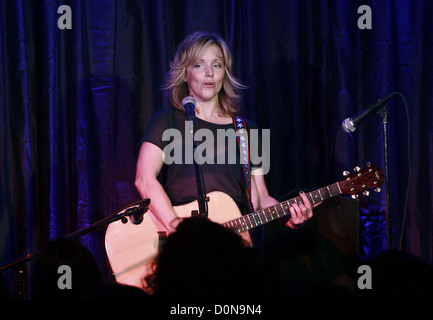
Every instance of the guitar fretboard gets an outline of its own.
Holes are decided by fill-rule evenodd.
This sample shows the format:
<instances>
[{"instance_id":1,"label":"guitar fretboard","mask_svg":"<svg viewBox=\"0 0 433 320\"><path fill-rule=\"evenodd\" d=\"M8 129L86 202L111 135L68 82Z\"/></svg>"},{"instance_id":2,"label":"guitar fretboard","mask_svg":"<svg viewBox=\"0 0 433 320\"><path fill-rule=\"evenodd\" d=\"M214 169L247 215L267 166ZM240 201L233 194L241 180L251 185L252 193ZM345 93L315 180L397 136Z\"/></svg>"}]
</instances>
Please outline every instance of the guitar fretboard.
<instances>
[{"instance_id":1,"label":"guitar fretboard","mask_svg":"<svg viewBox=\"0 0 433 320\"><path fill-rule=\"evenodd\" d=\"M238 233L247 231L279 218L290 215L290 209L291 204L295 203L299 204L303 203L302 198L299 196L280 203L254 212L232 220L226 222L222 225ZM318 189L306 194L312 205L328 199L335 196L342 194L342 192L338 183L335 183L326 187Z\"/></svg>"}]
</instances>

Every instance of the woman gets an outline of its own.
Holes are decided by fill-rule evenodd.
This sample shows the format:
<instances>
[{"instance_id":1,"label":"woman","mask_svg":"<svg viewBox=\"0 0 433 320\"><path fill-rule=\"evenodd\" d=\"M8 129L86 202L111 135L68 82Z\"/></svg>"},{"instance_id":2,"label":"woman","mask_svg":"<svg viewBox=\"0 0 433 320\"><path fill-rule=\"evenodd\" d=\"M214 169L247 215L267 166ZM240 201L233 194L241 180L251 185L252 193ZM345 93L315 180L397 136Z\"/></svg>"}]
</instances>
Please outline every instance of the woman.
<instances>
[{"instance_id":1,"label":"woman","mask_svg":"<svg viewBox=\"0 0 433 320\"><path fill-rule=\"evenodd\" d=\"M237 116L239 96L237 92L244 87L231 75L232 57L227 45L218 35L201 32L197 32L188 36L180 45L172 62L165 89L170 93L172 108L158 112L152 119L143 138L138 158L135 184L142 198L151 198L150 210L168 234L174 231L179 221L172 206L191 202L197 198L197 192L194 168L193 164L177 163L166 164L164 160L167 156L163 150L170 141L164 141L162 135L168 129L177 129L185 137L185 125L186 117L182 102L185 97L192 96L196 101L194 130L206 129L215 134L220 129L234 128L232 116ZM235 200L242 212L249 211L248 207L247 185L241 163L215 163L203 163L202 168L206 192L219 191L225 192ZM268 192L262 169L251 163L251 201L255 211L279 203ZM301 193L304 204L293 204L290 209L291 217L285 225L296 228L312 217L312 207L305 194ZM252 122L247 121L248 130L257 128ZM184 138L181 143L182 150L186 150ZM215 149L219 152L228 152L227 150Z\"/></svg>"}]
</instances>

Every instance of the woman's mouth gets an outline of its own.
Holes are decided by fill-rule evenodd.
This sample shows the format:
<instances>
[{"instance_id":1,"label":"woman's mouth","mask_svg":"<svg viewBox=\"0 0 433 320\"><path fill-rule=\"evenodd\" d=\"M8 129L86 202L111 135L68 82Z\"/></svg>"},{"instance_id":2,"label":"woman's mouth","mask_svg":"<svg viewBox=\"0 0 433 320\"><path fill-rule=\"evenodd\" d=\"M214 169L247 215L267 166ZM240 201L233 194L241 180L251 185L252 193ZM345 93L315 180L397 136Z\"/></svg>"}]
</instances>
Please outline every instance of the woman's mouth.
<instances>
[{"instance_id":1,"label":"woman's mouth","mask_svg":"<svg viewBox=\"0 0 433 320\"><path fill-rule=\"evenodd\" d=\"M203 85L208 88L213 88L215 85L215 83L213 82L204 82Z\"/></svg>"}]
</instances>

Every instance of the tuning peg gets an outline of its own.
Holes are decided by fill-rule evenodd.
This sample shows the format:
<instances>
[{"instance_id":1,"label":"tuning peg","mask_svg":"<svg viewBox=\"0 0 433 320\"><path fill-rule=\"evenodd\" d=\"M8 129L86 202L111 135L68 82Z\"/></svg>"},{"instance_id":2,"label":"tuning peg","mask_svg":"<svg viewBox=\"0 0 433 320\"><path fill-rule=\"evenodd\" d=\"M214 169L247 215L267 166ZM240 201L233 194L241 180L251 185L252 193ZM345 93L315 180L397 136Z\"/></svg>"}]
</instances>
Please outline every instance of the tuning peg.
<instances>
[{"instance_id":1,"label":"tuning peg","mask_svg":"<svg viewBox=\"0 0 433 320\"><path fill-rule=\"evenodd\" d=\"M354 194L351 196L353 199L357 199L359 197L358 194Z\"/></svg>"},{"instance_id":2,"label":"tuning peg","mask_svg":"<svg viewBox=\"0 0 433 320\"><path fill-rule=\"evenodd\" d=\"M362 169L358 166L356 166L354 169L355 172L358 172Z\"/></svg>"},{"instance_id":3,"label":"tuning peg","mask_svg":"<svg viewBox=\"0 0 433 320\"><path fill-rule=\"evenodd\" d=\"M382 188L378 187L374 189L375 192L379 192L382 190L380 189Z\"/></svg>"},{"instance_id":4,"label":"tuning peg","mask_svg":"<svg viewBox=\"0 0 433 320\"><path fill-rule=\"evenodd\" d=\"M343 171L343 176L348 176L350 174L349 171L345 170L347 171Z\"/></svg>"},{"instance_id":5,"label":"tuning peg","mask_svg":"<svg viewBox=\"0 0 433 320\"><path fill-rule=\"evenodd\" d=\"M369 196L370 192L367 190L362 193L366 196Z\"/></svg>"}]
</instances>

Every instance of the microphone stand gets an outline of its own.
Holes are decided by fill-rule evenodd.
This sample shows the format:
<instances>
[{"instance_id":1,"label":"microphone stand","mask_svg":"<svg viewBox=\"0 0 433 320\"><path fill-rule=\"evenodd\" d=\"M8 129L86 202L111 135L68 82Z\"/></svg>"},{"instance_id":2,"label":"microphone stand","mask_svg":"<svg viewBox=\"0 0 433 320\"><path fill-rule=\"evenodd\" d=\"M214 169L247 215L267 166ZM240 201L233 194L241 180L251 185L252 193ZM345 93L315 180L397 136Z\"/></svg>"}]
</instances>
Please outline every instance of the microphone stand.
<instances>
[{"instance_id":1,"label":"microphone stand","mask_svg":"<svg viewBox=\"0 0 433 320\"><path fill-rule=\"evenodd\" d=\"M202 165L198 164L195 158L196 153L195 153L197 146L194 140L193 135L194 134L193 130L195 123L195 114L194 109L192 112L187 109L187 112L190 123L193 126L190 126L190 132L192 141L193 149L193 161L195 173L198 196L197 202L199 210L192 210L191 215L194 216L198 216L206 218L208 217L208 207L207 203L209 199L206 195L205 190L205 186L201 166ZM187 132L184 133L187 135Z\"/></svg>"},{"instance_id":2,"label":"microphone stand","mask_svg":"<svg viewBox=\"0 0 433 320\"><path fill-rule=\"evenodd\" d=\"M385 104L389 99L395 95L401 96L405 103L407 109L406 101L401 93L397 92L394 92L385 97L386 98L381 99L353 118L349 118L344 120L342 126L343 126L343 130L349 133L354 131L357 125L367 116L373 112L379 113L381 115L383 127L383 142L384 154L385 176L386 177L385 182L386 192L385 190L386 204L386 217L387 239L387 246L389 250L393 247L392 240L392 230L391 223L392 215L390 195L390 186L389 163L388 133L388 125L389 119ZM408 127L409 125L409 117L407 111L408 120ZM403 231L403 225L402 228Z\"/></svg>"},{"instance_id":3,"label":"microphone stand","mask_svg":"<svg viewBox=\"0 0 433 320\"><path fill-rule=\"evenodd\" d=\"M148 206L150 202L150 199L144 199L131 204L111 215L87 227L71 233L66 236L66 238L74 239L106 226L113 222L120 220L124 223L126 223L128 218L133 219L133 224L139 224L141 216L148 211ZM18 291L17 289L18 300L25 300L26 296L26 281L27 274L25 266L25 262L29 262L36 256L41 253L44 249L40 249L17 258L6 264L0 266L0 272L6 271L12 268L16 276L17 285Z\"/></svg>"},{"instance_id":4,"label":"microphone stand","mask_svg":"<svg viewBox=\"0 0 433 320\"><path fill-rule=\"evenodd\" d=\"M382 119L383 129L383 136L384 156L385 174L386 180L385 178L385 182L386 212L387 234L387 244L389 250L393 247L392 243L391 214L390 188L389 163L388 135L388 119L389 121L388 112L385 106L380 110L380 115Z\"/></svg>"}]
</instances>

